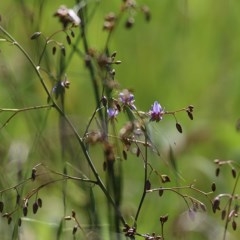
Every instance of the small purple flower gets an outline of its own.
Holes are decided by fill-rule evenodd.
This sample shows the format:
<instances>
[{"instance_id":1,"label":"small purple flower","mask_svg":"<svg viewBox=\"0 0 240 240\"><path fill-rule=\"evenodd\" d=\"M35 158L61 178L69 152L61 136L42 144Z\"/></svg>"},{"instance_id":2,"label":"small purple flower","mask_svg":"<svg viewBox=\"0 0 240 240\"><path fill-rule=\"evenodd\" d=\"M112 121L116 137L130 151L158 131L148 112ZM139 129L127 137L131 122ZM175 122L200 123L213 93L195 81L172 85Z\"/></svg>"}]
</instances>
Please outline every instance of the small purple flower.
<instances>
[{"instance_id":1,"label":"small purple flower","mask_svg":"<svg viewBox=\"0 0 240 240\"><path fill-rule=\"evenodd\" d=\"M136 110L136 106L134 104L134 95L126 89L125 89L120 93L119 94L119 101L124 105L128 105L131 109Z\"/></svg>"},{"instance_id":2,"label":"small purple flower","mask_svg":"<svg viewBox=\"0 0 240 240\"><path fill-rule=\"evenodd\" d=\"M156 100L152 106L151 111L150 109L149 113L151 116L150 121L154 121L159 122L161 119L162 121L162 116L164 115L164 111L161 106Z\"/></svg>"},{"instance_id":3,"label":"small purple flower","mask_svg":"<svg viewBox=\"0 0 240 240\"><path fill-rule=\"evenodd\" d=\"M119 111L115 108L109 108L107 109L108 117L111 119L113 119L118 115Z\"/></svg>"}]
</instances>

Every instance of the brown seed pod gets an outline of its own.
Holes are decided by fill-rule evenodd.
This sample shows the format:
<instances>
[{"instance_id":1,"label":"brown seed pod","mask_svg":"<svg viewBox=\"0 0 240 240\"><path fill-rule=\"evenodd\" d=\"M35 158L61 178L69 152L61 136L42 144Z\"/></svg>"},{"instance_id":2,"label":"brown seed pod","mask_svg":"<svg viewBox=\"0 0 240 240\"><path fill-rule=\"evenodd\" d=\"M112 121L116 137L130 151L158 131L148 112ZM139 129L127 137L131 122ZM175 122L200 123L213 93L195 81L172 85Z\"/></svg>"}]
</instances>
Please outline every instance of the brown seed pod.
<instances>
[{"instance_id":1,"label":"brown seed pod","mask_svg":"<svg viewBox=\"0 0 240 240\"><path fill-rule=\"evenodd\" d=\"M161 216L160 219L161 224L163 224L168 221L168 215L163 215L165 216Z\"/></svg>"},{"instance_id":2,"label":"brown seed pod","mask_svg":"<svg viewBox=\"0 0 240 240\"><path fill-rule=\"evenodd\" d=\"M221 214L221 219L224 220L226 216L226 210L223 210Z\"/></svg>"},{"instance_id":3,"label":"brown seed pod","mask_svg":"<svg viewBox=\"0 0 240 240\"><path fill-rule=\"evenodd\" d=\"M68 44L71 45L71 39L69 35L66 35L66 39Z\"/></svg>"},{"instance_id":4,"label":"brown seed pod","mask_svg":"<svg viewBox=\"0 0 240 240\"><path fill-rule=\"evenodd\" d=\"M40 198L38 198L37 201L38 206L41 208L42 206L42 199Z\"/></svg>"},{"instance_id":5,"label":"brown seed pod","mask_svg":"<svg viewBox=\"0 0 240 240\"><path fill-rule=\"evenodd\" d=\"M55 55L56 51L56 47L54 46L52 49L52 54Z\"/></svg>"},{"instance_id":6,"label":"brown seed pod","mask_svg":"<svg viewBox=\"0 0 240 240\"><path fill-rule=\"evenodd\" d=\"M232 227L234 231L236 230L237 226L237 224L235 220L233 220L232 223Z\"/></svg>"},{"instance_id":7,"label":"brown seed pod","mask_svg":"<svg viewBox=\"0 0 240 240\"><path fill-rule=\"evenodd\" d=\"M177 130L181 133L182 133L182 127L181 126L177 121L176 126Z\"/></svg>"},{"instance_id":8,"label":"brown seed pod","mask_svg":"<svg viewBox=\"0 0 240 240\"><path fill-rule=\"evenodd\" d=\"M191 113L188 109L187 111L188 117L192 120L193 120L193 116L192 111Z\"/></svg>"},{"instance_id":9,"label":"brown seed pod","mask_svg":"<svg viewBox=\"0 0 240 240\"><path fill-rule=\"evenodd\" d=\"M24 206L23 209L23 215L26 216L27 216L28 210L27 206Z\"/></svg>"},{"instance_id":10,"label":"brown seed pod","mask_svg":"<svg viewBox=\"0 0 240 240\"><path fill-rule=\"evenodd\" d=\"M78 226L76 224L73 228L72 233L74 236L77 231L78 227Z\"/></svg>"},{"instance_id":11,"label":"brown seed pod","mask_svg":"<svg viewBox=\"0 0 240 240\"><path fill-rule=\"evenodd\" d=\"M159 190L159 196L161 197L163 195L164 191L161 187Z\"/></svg>"},{"instance_id":12,"label":"brown seed pod","mask_svg":"<svg viewBox=\"0 0 240 240\"><path fill-rule=\"evenodd\" d=\"M127 154L125 150L123 150L123 156L124 160L127 160Z\"/></svg>"},{"instance_id":13,"label":"brown seed pod","mask_svg":"<svg viewBox=\"0 0 240 240\"><path fill-rule=\"evenodd\" d=\"M38 210L38 206L39 207L37 202L34 202L32 207L34 215L35 214L36 214Z\"/></svg>"},{"instance_id":14,"label":"brown seed pod","mask_svg":"<svg viewBox=\"0 0 240 240\"><path fill-rule=\"evenodd\" d=\"M232 170L231 170L233 178L236 178L236 171L233 167Z\"/></svg>"},{"instance_id":15,"label":"brown seed pod","mask_svg":"<svg viewBox=\"0 0 240 240\"><path fill-rule=\"evenodd\" d=\"M214 213L217 211L215 210L220 210L220 201L219 197L216 197L213 201L212 208Z\"/></svg>"},{"instance_id":16,"label":"brown seed pod","mask_svg":"<svg viewBox=\"0 0 240 240\"><path fill-rule=\"evenodd\" d=\"M4 204L3 201L0 201L0 212L2 213L4 208Z\"/></svg>"},{"instance_id":17,"label":"brown seed pod","mask_svg":"<svg viewBox=\"0 0 240 240\"><path fill-rule=\"evenodd\" d=\"M215 192L216 190L216 184L213 182L211 186L212 192Z\"/></svg>"},{"instance_id":18,"label":"brown seed pod","mask_svg":"<svg viewBox=\"0 0 240 240\"><path fill-rule=\"evenodd\" d=\"M145 185L145 189L146 191L151 189L151 182L148 180L146 180Z\"/></svg>"}]
</instances>

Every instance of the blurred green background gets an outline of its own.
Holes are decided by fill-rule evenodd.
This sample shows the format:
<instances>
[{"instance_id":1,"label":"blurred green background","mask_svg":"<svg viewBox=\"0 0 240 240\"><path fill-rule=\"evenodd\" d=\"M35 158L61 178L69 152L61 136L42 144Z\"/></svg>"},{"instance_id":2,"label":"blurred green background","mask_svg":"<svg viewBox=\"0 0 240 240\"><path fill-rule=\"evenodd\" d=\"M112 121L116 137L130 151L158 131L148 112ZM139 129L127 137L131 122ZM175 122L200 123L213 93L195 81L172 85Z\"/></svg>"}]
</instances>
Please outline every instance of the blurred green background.
<instances>
[{"instance_id":1,"label":"blurred green background","mask_svg":"<svg viewBox=\"0 0 240 240\"><path fill-rule=\"evenodd\" d=\"M137 1L138 5L147 4L151 12L151 21L147 23L140 12L136 13L134 26L130 29L123 27L128 15L124 14L111 39L109 47L110 51L117 51L117 58L123 62L116 67L116 79L123 88L133 89L138 110L149 111L152 103L156 100L167 110L176 110L191 104L194 106L194 121L189 120L186 114L182 113L176 115L183 128L182 135L176 130L174 118L167 116L159 123L150 125L154 143L159 149L161 156L150 155L152 165L159 171L170 175L174 181L166 186L185 185L192 183L204 191L210 191L211 182L217 182L218 192L231 192L233 184L229 168L221 178L215 178L214 159L232 159L239 162L240 152L239 146L240 138L236 125L239 118L240 90L240 16L240 2L235 0L152 0L148 1ZM21 178L28 177L33 166L40 162L46 163L60 172L62 168L58 128L58 115L53 111L40 110L17 114L7 126L0 130L0 171L1 189L13 186ZM166 239L213 239L210 230L214 229L215 238L219 239L223 230L219 215L213 215L208 201L201 196L195 195L207 204L210 214L201 217L181 228L178 222L180 217L187 207L179 197L167 191L161 199L157 194L147 195L138 223L140 232L160 231L159 217L167 213L170 217L165 229ZM62 28L53 14L63 2L69 7L73 7L76 1L16 1L12 0L0 2L1 24L26 50L35 61L39 57L40 42L29 40L33 32L40 31L47 36ZM0 42L0 108L18 108L46 104L47 98L32 68L18 49L8 43ZM92 87L88 72L79 57L74 57L69 64L67 75L72 84L66 94L66 112L82 134L95 107ZM45 207L35 216L31 216L23 222L26 227L22 232L23 239L50 239L55 236L60 219L64 216L60 190L52 186L42 191ZM142 161L130 155L123 165L124 179L123 210L131 223L141 195L143 171ZM103 50L107 37L107 32L102 30L104 16L111 11L118 12L122 1L103 1L89 1L89 12L93 12L87 30L89 46L99 51ZM68 209L85 207L86 195L73 183L69 183L69 188L74 190L68 192ZM170 146L173 150L174 156L181 179L176 183L174 172L168 165ZM5 239L10 239L12 230L10 226L5 227L6 221L0 218L0 232ZM100 218L103 225L107 222L104 210L104 198L100 193L97 199L100 209ZM77 148L75 158L68 160L76 174L82 154ZM54 75L58 68L57 56L50 59L51 66L46 66ZM97 158L96 165L102 173L101 156L96 146L92 155ZM71 47L67 46L64 34L59 34L55 37L65 44L68 54ZM5 112L0 112L0 122L2 125L10 115ZM155 179L152 183L154 188L163 185ZM13 195L7 197L3 195L4 200L15 201ZM46 75L46 84L51 90L52 84ZM70 230L66 232L66 236L71 236L71 224L67 224ZM79 217L84 225L84 216ZM237 229L236 236L240 233Z\"/></svg>"}]
</instances>

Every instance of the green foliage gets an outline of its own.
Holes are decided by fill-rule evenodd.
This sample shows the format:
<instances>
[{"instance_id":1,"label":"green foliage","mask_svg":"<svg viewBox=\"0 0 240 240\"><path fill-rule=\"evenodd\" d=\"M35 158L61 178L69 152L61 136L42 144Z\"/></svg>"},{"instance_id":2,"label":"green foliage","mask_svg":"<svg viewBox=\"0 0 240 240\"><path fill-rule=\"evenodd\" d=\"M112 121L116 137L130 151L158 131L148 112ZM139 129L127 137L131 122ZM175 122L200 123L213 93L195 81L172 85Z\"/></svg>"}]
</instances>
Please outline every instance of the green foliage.
<instances>
[{"instance_id":1,"label":"green foliage","mask_svg":"<svg viewBox=\"0 0 240 240\"><path fill-rule=\"evenodd\" d=\"M0 209L2 213L0 220L0 234L2 239L69 239L188 239L212 239L212 229L220 234L215 239L238 239L238 211L239 201L237 184L239 179L239 133L236 128L239 117L240 87L239 54L239 3L227 1L166 0L156 1L132 1L68 1L67 9L59 8L61 1L9 1L0 3L0 148ZM66 17L62 12L74 6L81 20L80 26L76 19ZM153 115L153 109L149 112L154 101L160 101L161 107L159 115ZM128 100L124 103L119 101L119 93L123 93ZM108 115L111 108L115 111L110 119ZM213 159L234 159L230 161L217 160L214 164ZM133 92L136 102L129 100ZM142 133L134 135L133 129ZM126 139L123 130L129 134Z\"/></svg>"}]
</instances>

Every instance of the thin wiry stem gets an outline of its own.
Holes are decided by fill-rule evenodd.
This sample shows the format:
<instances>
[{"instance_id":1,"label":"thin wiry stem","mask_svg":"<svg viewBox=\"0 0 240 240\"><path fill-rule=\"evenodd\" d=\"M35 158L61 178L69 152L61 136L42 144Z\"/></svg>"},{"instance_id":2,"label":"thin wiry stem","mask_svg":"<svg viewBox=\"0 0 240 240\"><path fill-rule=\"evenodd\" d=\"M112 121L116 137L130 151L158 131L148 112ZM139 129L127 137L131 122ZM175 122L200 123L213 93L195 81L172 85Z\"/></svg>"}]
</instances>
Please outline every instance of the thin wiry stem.
<instances>
[{"instance_id":1,"label":"thin wiry stem","mask_svg":"<svg viewBox=\"0 0 240 240\"><path fill-rule=\"evenodd\" d=\"M34 69L40 81L40 82L46 93L48 98L52 104L52 105L56 110L63 118L66 122L72 131L78 142L82 150L86 160L88 164L96 179L99 186L104 194L115 210L124 225L126 224L124 219L114 201L107 190L101 178L98 173L97 169L96 169L94 164L92 161L88 151L85 146L83 140L78 133L78 132L72 123L63 111L55 101L51 95L41 75L39 70L41 66L36 66L32 59L22 46L1 26L0 25L0 30L10 39L13 45L17 46L18 49L23 53L30 63ZM92 71L91 74L93 73Z\"/></svg>"}]
</instances>

